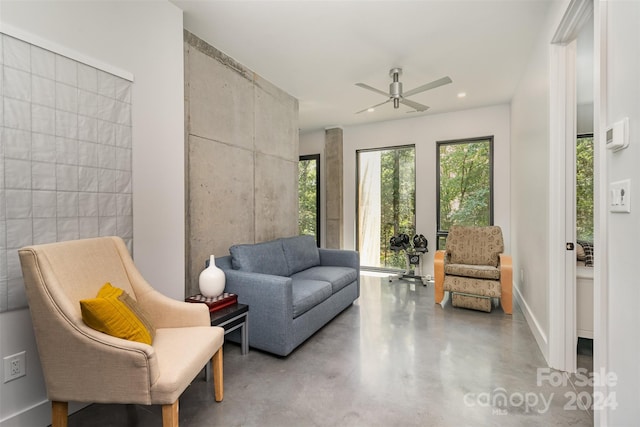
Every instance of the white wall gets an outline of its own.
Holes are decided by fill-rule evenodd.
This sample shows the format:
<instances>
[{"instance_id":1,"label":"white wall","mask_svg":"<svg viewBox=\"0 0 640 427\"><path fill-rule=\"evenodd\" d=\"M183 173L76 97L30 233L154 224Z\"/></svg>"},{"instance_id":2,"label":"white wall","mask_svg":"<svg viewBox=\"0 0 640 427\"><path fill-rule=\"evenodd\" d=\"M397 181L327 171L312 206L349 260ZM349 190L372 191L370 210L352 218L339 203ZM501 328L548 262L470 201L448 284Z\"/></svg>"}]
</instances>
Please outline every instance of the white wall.
<instances>
[{"instance_id":1,"label":"white wall","mask_svg":"<svg viewBox=\"0 0 640 427\"><path fill-rule=\"evenodd\" d=\"M550 73L551 41L568 3L564 1L554 3L549 12L546 24L541 30L532 52L526 71L521 79L511 103L511 212L512 232L511 236L515 294L544 356L548 360L549 312L549 267L548 250L549 246L550 186L549 177L550 145Z\"/></svg>"},{"instance_id":2,"label":"white wall","mask_svg":"<svg viewBox=\"0 0 640 427\"><path fill-rule=\"evenodd\" d=\"M608 1L607 42L606 54L608 63L606 81L607 93L605 101L608 126L624 117L629 117L629 128L630 146L624 151L607 153L607 183L631 178L631 213L603 213L607 215L608 275L608 308L608 330L602 332L608 334L607 355L609 359L607 371L615 373L618 379L617 384L608 391L616 393L617 409L605 408L608 413L608 424L612 426L637 425L640 414L638 399L640 392L640 366L637 356L640 352L640 333L637 328L640 323L640 311L637 306L640 301L640 280L638 274L638 244L640 236L640 171L638 164L640 157L640 47L640 1Z\"/></svg>"},{"instance_id":3,"label":"white wall","mask_svg":"<svg viewBox=\"0 0 640 427\"><path fill-rule=\"evenodd\" d=\"M177 299L184 298L185 258L184 209L184 104L182 11L166 1L144 2L76 2L72 1L20 2L1 1L0 6L0 29L11 27L133 74L133 193L135 261L145 277L164 294ZM49 412L42 409L47 404L28 309L0 314L0 357L27 350L27 377L0 385L0 423L8 425L43 425L50 421L38 417Z\"/></svg>"},{"instance_id":4,"label":"white wall","mask_svg":"<svg viewBox=\"0 0 640 427\"><path fill-rule=\"evenodd\" d=\"M416 221L417 233L425 235L429 242L429 252L425 259L425 273L433 275L433 255L435 250L436 214L436 142L440 141L489 136L494 135L494 222L503 228L506 249L509 250L510 235L509 200L510 188L509 177L510 173L509 158L509 106L505 104L496 106L450 113L384 122L367 125L344 127L343 149L344 163L344 248L355 249L356 241L355 237L356 169L356 150L414 144L416 148ZM301 152L320 146L320 133L301 134Z\"/></svg>"}]
</instances>

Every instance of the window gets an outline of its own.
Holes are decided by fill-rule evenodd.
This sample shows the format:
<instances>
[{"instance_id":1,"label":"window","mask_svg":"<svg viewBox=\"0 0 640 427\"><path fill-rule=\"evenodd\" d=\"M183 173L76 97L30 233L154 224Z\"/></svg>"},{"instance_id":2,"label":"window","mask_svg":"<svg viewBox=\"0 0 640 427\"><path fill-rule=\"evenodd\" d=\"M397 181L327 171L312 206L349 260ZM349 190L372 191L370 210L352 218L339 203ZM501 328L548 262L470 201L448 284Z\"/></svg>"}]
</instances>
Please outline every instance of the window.
<instances>
[{"instance_id":1,"label":"window","mask_svg":"<svg viewBox=\"0 0 640 427\"><path fill-rule=\"evenodd\" d=\"M593 242L593 216L594 212L593 205L593 187L594 183L593 160L594 151L593 138L593 134L586 134L577 136L576 155L576 235L578 241Z\"/></svg>"},{"instance_id":2,"label":"window","mask_svg":"<svg viewBox=\"0 0 640 427\"><path fill-rule=\"evenodd\" d=\"M405 268L405 254L391 251L389 242L392 236L402 233L408 234L411 238L415 233L415 146L401 146L390 148L357 151L357 245L363 266L383 268Z\"/></svg>"},{"instance_id":3,"label":"window","mask_svg":"<svg viewBox=\"0 0 640 427\"><path fill-rule=\"evenodd\" d=\"M299 213L298 226L300 235L311 235L315 236L318 247L320 246L320 154L300 156L299 163Z\"/></svg>"},{"instance_id":4,"label":"window","mask_svg":"<svg viewBox=\"0 0 640 427\"><path fill-rule=\"evenodd\" d=\"M437 249L444 248L448 231L452 225L482 226L493 225L493 137L485 137L463 140L437 142L437 168Z\"/></svg>"}]
</instances>

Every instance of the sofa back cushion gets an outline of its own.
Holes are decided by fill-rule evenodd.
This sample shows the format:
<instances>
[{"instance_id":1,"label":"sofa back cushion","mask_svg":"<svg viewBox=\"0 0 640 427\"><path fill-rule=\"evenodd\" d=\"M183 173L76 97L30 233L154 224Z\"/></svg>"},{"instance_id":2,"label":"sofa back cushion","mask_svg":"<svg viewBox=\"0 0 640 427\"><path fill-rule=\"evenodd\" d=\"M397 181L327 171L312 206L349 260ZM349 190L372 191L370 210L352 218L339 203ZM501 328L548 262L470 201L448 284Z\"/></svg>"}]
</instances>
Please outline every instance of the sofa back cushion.
<instances>
[{"instance_id":1,"label":"sofa back cushion","mask_svg":"<svg viewBox=\"0 0 640 427\"><path fill-rule=\"evenodd\" d=\"M452 226L449 231L446 244L446 250L450 257L450 263L455 264L478 265L489 265L494 267L498 267L499 256L504 250L504 246L501 228L497 226L476 227Z\"/></svg>"},{"instance_id":2,"label":"sofa back cushion","mask_svg":"<svg viewBox=\"0 0 640 427\"><path fill-rule=\"evenodd\" d=\"M289 277L289 272L282 245L281 240L276 240L267 242L254 244L244 244L231 246L229 250L230 251L232 264L233 269L242 271L282 276Z\"/></svg>"},{"instance_id":3,"label":"sofa back cushion","mask_svg":"<svg viewBox=\"0 0 640 427\"><path fill-rule=\"evenodd\" d=\"M313 236L305 235L281 239L284 252L288 267L289 276L296 273L309 268L320 265L320 257L315 238Z\"/></svg>"}]
</instances>

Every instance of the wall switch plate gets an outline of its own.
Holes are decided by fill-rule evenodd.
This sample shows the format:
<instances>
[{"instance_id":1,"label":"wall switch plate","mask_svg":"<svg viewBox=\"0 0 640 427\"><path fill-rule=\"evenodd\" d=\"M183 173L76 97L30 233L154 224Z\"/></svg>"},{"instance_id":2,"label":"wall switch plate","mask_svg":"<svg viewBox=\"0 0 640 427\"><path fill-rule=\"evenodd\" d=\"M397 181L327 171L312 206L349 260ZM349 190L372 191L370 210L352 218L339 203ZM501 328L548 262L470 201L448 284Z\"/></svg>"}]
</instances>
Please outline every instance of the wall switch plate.
<instances>
[{"instance_id":1,"label":"wall switch plate","mask_svg":"<svg viewBox=\"0 0 640 427\"><path fill-rule=\"evenodd\" d=\"M17 379L26 375L26 352L22 350L22 352L12 355L4 357L3 361L4 367L4 383Z\"/></svg>"},{"instance_id":2,"label":"wall switch plate","mask_svg":"<svg viewBox=\"0 0 640 427\"><path fill-rule=\"evenodd\" d=\"M610 183L609 192L609 208L610 212L623 213L630 213L630 200L631 196L630 185L630 179Z\"/></svg>"}]
</instances>

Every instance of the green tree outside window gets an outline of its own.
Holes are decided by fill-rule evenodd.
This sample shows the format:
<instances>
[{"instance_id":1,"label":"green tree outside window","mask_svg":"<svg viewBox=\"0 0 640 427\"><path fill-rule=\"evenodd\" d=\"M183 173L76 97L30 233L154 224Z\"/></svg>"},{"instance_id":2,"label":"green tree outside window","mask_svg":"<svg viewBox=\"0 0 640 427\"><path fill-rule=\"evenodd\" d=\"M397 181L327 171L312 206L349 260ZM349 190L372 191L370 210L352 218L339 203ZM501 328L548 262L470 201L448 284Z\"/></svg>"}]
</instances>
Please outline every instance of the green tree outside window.
<instances>
[{"instance_id":1,"label":"green tree outside window","mask_svg":"<svg viewBox=\"0 0 640 427\"><path fill-rule=\"evenodd\" d=\"M300 235L312 235L316 237L316 241L319 245L319 161L319 155L310 155L308 156L301 156L299 162L299 183L298 187L299 199L299 211L298 226Z\"/></svg>"},{"instance_id":2,"label":"green tree outside window","mask_svg":"<svg viewBox=\"0 0 640 427\"><path fill-rule=\"evenodd\" d=\"M593 148L593 135L579 135L576 144L576 232L577 240L584 241L593 242L593 229L594 225L593 216L594 211L593 202L594 173L593 162L594 151Z\"/></svg>"},{"instance_id":3,"label":"green tree outside window","mask_svg":"<svg viewBox=\"0 0 640 427\"><path fill-rule=\"evenodd\" d=\"M492 153L493 137L478 139L455 141L438 142L437 147L438 185L439 194L438 203L438 248L444 248L444 244L448 231L452 225L484 226L493 224L492 193Z\"/></svg>"}]
</instances>

